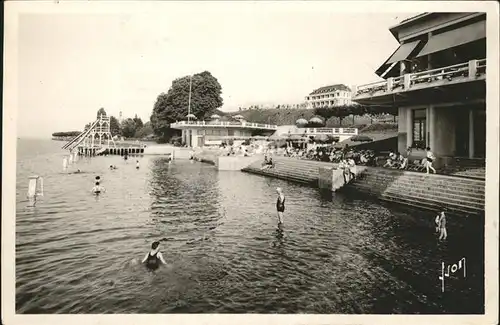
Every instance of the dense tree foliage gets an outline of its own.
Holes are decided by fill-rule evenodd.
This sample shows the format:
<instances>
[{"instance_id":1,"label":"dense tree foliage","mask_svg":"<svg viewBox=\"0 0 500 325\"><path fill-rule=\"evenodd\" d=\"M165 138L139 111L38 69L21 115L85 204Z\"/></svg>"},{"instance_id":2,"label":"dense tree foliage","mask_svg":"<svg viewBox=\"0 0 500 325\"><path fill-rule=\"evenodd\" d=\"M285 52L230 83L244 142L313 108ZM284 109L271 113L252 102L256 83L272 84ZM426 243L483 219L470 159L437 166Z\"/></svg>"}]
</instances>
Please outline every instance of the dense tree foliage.
<instances>
[{"instance_id":1,"label":"dense tree foliage","mask_svg":"<svg viewBox=\"0 0 500 325\"><path fill-rule=\"evenodd\" d=\"M107 116L106 112L104 108L100 108L97 112L96 116L98 119L100 115Z\"/></svg>"},{"instance_id":2,"label":"dense tree foliage","mask_svg":"<svg viewBox=\"0 0 500 325\"><path fill-rule=\"evenodd\" d=\"M156 102L150 119L152 128L155 134L164 140L179 132L170 128L170 124L180 120L184 120L188 112L190 76L186 76L173 81L171 86L167 93L161 93L158 97ZM192 76L191 98L191 113L195 115L198 119L208 119L212 114L216 113L216 109L222 106L223 102L221 95L222 89L217 79L208 71L201 72Z\"/></svg>"},{"instance_id":3,"label":"dense tree foliage","mask_svg":"<svg viewBox=\"0 0 500 325\"><path fill-rule=\"evenodd\" d=\"M78 135L82 132L78 131L69 131L65 132L56 132L51 135L54 137L73 137Z\"/></svg>"},{"instance_id":4,"label":"dense tree foliage","mask_svg":"<svg viewBox=\"0 0 500 325\"><path fill-rule=\"evenodd\" d=\"M121 135L127 138L132 137L135 135L136 130L136 126L134 121L132 118L128 118L124 120L123 120L121 124Z\"/></svg>"},{"instance_id":5,"label":"dense tree foliage","mask_svg":"<svg viewBox=\"0 0 500 325\"><path fill-rule=\"evenodd\" d=\"M113 116L111 116L110 119L110 131L112 135L113 136L117 135L121 135L121 127L119 122L117 118Z\"/></svg>"},{"instance_id":6,"label":"dense tree foliage","mask_svg":"<svg viewBox=\"0 0 500 325\"><path fill-rule=\"evenodd\" d=\"M153 130L150 122L147 122L141 127L137 129L135 134L135 138L143 138L149 136L153 134ZM141 122L142 124L142 121Z\"/></svg>"},{"instance_id":7,"label":"dense tree foliage","mask_svg":"<svg viewBox=\"0 0 500 325\"><path fill-rule=\"evenodd\" d=\"M135 116L133 119L134 122L136 126L136 130L137 130L141 129L144 125L142 120L137 115L136 113Z\"/></svg>"},{"instance_id":8,"label":"dense tree foliage","mask_svg":"<svg viewBox=\"0 0 500 325\"><path fill-rule=\"evenodd\" d=\"M396 107L380 107L360 105L349 105L347 106L326 107L314 108L315 114L319 115L326 119L333 117L337 117L339 120L339 124L342 124L343 119L348 116L360 116L367 115L374 116L382 114L398 115L398 111Z\"/></svg>"}]
</instances>

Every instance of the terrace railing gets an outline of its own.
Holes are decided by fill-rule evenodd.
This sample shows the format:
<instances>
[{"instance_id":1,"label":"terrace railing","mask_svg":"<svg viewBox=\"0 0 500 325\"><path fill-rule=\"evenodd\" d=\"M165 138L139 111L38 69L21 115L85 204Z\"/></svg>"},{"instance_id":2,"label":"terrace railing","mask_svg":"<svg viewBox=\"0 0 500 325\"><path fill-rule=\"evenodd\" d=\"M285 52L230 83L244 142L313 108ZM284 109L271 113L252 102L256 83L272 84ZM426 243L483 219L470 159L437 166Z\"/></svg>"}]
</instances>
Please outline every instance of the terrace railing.
<instances>
[{"instance_id":1,"label":"terrace railing","mask_svg":"<svg viewBox=\"0 0 500 325\"><path fill-rule=\"evenodd\" d=\"M307 135L322 134L329 135L327 134L344 135L357 135L358 133L358 129L356 128L305 128L304 127L303 132L299 132L298 134L305 134Z\"/></svg>"},{"instance_id":2,"label":"terrace railing","mask_svg":"<svg viewBox=\"0 0 500 325\"><path fill-rule=\"evenodd\" d=\"M411 90L412 87L426 83L431 87L434 82L446 80L451 81L458 77L466 78L466 80L473 80L481 76L486 74L486 59L479 60L472 60L468 62L458 64L445 67L408 74L401 76L387 79L383 81L375 82L359 86L355 90L354 100L357 97L374 94L378 92L388 93L405 90Z\"/></svg>"},{"instance_id":3,"label":"terrace railing","mask_svg":"<svg viewBox=\"0 0 500 325\"><path fill-rule=\"evenodd\" d=\"M243 121L242 122L232 121L180 121L171 124L173 127L178 126L186 126L190 125L195 126L202 126L213 127L217 126L230 127L240 127L249 128L268 129L273 130L278 129L276 125L256 123L247 122Z\"/></svg>"}]
</instances>

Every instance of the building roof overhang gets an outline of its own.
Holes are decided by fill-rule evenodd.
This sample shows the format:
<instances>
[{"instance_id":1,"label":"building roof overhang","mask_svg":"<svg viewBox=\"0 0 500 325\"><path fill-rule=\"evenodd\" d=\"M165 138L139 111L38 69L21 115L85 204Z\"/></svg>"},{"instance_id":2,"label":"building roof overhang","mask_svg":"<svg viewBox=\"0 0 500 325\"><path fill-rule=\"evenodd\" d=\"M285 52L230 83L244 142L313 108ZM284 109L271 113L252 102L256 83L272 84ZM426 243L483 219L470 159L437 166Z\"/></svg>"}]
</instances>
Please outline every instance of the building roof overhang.
<instances>
[{"instance_id":1,"label":"building roof overhang","mask_svg":"<svg viewBox=\"0 0 500 325\"><path fill-rule=\"evenodd\" d=\"M410 25L418 21L429 18L429 17L435 13L426 12L411 17L406 19L395 25L389 28L389 30L394 37L399 41L398 31L403 27Z\"/></svg>"},{"instance_id":2,"label":"building roof overhang","mask_svg":"<svg viewBox=\"0 0 500 325\"><path fill-rule=\"evenodd\" d=\"M471 81L452 83L447 82L439 85L406 91L376 94L369 96L359 96L353 100L360 104L372 106L389 107L394 107L420 105L430 104L444 102L465 102L471 100L485 100L486 92L486 83L484 78Z\"/></svg>"}]
</instances>

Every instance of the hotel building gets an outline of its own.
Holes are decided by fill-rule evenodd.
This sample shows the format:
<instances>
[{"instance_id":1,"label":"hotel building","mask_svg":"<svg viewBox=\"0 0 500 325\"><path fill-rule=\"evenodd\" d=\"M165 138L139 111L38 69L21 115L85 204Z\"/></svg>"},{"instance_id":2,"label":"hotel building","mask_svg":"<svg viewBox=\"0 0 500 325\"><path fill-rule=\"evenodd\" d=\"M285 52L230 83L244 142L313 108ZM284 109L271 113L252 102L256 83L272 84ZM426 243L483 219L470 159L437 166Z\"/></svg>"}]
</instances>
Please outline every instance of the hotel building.
<instances>
[{"instance_id":1,"label":"hotel building","mask_svg":"<svg viewBox=\"0 0 500 325\"><path fill-rule=\"evenodd\" d=\"M486 148L486 105L485 101L486 89L486 13L424 13L403 21L389 30L398 41L400 45L376 72L385 80L357 87L354 91L353 100L357 103L382 107L397 107L399 116L398 135L398 151L405 152L407 147L413 147L413 155L424 156L424 147L430 147L436 156L438 166L457 160L454 158L484 159Z\"/></svg>"},{"instance_id":2,"label":"hotel building","mask_svg":"<svg viewBox=\"0 0 500 325\"><path fill-rule=\"evenodd\" d=\"M326 86L319 88L315 90L305 97L307 108L310 109L321 107L329 107L350 105L354 103L352 103L352 92L350 88L342 84L336 84L334 85Z\"/></svg>"}]
</instances>

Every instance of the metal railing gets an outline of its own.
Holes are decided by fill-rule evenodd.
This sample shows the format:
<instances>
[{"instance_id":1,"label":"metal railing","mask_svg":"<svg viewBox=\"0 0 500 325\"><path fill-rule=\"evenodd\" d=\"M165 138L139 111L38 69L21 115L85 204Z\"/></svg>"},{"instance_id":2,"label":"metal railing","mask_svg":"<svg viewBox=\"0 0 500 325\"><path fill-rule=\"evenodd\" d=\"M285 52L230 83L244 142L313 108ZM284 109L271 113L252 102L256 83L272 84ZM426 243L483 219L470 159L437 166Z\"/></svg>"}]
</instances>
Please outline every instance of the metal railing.
<instances>
[{"instance_id":1,"label":"metal railing","mask_svg":"<svg viewBox=\"0 0 500 325\"><path fill-rule=\"evenodd\" d=\"M372 95L379 92L386 93L390 93L394 91L409 90L416 85L427 83L431 85L434 82L446 80L451 81L456 78L465 78L468 80L473 80L481 76L486 74L486 59L481 59L479 60L472 60L467 62L439 68L413 73L380 81L358 86L355 92L354 98L368 94Z\"/></svg>"},{"instance_id":2,"label":"metal railing","mask_svg":"<svg viewBox=\"0 0 500 325\"><path fill-rule=\"evenodd\" d=\"M357 135L358 133L358 129L356 128L305 128L304 127L303 132L295 133L293 134L302 134L309 135L318 134L322 134L329 135L327 134L344 135Z\"/></svg>"},{"instance_id":3,"label":"metal railing","mask_svg":"<svg viewBox=\"0 0 500 325\"><path fill-rule=\"evenodd\" d=\"M271 130L278 129L276 125L256 123L247 122L227 121L180 121L171 124L171 127L192 125L193 126L201 126L214 127L218 126L233 127L260 128L258 129L273 129Z\"/></svg>"}]
</instances>

